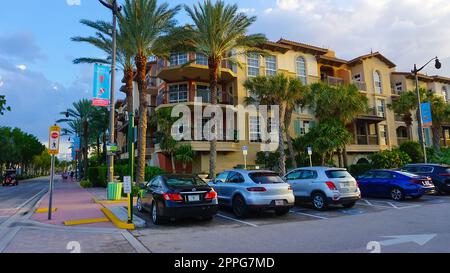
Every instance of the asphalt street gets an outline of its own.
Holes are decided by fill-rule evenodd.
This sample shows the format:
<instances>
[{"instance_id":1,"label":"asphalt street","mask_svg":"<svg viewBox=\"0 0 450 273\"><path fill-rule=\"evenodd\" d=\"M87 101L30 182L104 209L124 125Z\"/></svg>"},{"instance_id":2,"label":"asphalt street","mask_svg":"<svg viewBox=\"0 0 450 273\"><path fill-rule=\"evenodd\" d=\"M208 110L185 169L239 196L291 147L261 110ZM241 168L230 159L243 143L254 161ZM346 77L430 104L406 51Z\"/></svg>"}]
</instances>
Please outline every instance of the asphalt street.
<instances>
[{"instance_id":1,"label":"asphalt street","mask_svg":"<svg viewBox=\"0 0 450 273\"><path fill-rule=\"evenodd\" d=\"M450 196L425 196L419 200L407 200L403 202L394 202L384 199L363 199L353 208L349 209L335 208L325 212L318 212L305 205L296 206L289 215L278 217L269 213L255 215L247 219L236 219L228 210L221 210L212 222L205 222L198 220L179 221L163 226L156 226L149 224L147 228L131 232L152 252L217 252L221 253L236 252L267 252L271 253L298 252L330 253L349 252L360 252L364 253L375 252L450 252L450 221L448 216L450 209ZM148 213L144 213L143 218L151 223Z\"/></svg>"},{"instance_id":2,"label":"asphalt street","mask_svg":"<svg viewBox=\"0 0 450 273\"><path fill-rule=\"evenodd\" d=\"M49 180L48 176L43 178L38 178L30 180L19 182L19 186L8 186L4 187L0 186L0 210L16 209L29 199L44 189L48 188L49 184Z\"/></svg>"}]
</instances>

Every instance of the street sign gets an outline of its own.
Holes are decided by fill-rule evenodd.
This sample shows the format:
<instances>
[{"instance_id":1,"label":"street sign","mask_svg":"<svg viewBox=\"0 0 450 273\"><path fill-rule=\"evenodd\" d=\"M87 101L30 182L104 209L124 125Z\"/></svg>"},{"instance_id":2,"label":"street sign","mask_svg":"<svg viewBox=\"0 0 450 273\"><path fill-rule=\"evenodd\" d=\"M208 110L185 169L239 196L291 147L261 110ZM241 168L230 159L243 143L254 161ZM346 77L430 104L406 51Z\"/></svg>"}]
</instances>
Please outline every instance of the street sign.
<instances>
[{"instance_id":1,"label":"street sign","mask_svg":"<svg viewBox=\"0 0 450 273\"><path fill-rule=\"evenodd\" d=\"M307 149L308 155L312 155L312 147L307 147Z\"/></svg>"},{"instance_id":2,"label":"street sign","mask_svg":"<svg viewBox=\"0 0 450 273\"><path fill-rule=\"evenodd\" d=\"M123 185L124 193L129 194L132 192L131 177L129 176L124 176L123 179L124 180Z\"/></svg>"},{"instance_id":3,"label":"street sign","mask_svg":"<svg viewBox=\"0 0 450 273\"><path fill-rule=\"evenodd\" d=\"M421 103L422 121L423 127L426 128L430 127L432 124L432 119L431 106L429 102L424 102L426 103Z\"/></svg>"},{"instance_id":4,"label":"street sign","mask_svg":"<svg viewBox=\"0 0 450 273\"><path fill-rule=\"evenodd\" d=\"M107 146L107 154L110 155L114 155L116 152L117 154L118 148L117 144L113 143L115 144L112 144L108 143Z\"/></svg>"},{"instance_id":5,"label":"street sign","mask_svg":"<svg viewBox=\"0 0 450 273\"><path fill-rule=\"evenodd\" d=\"M55 155L59 154L60 138L60 131L61 131L60 127L55 125L50 127L49 137L49 141L48 152L50 155Z\"/></svg>"},{"instance_id":6,"label":"street sign","mask_svg":"<svg viewBox=\"0 0 450 273\"><path fill-rule=\"evenodd\" d=\"M92 102L94 106L109 106L110 102L110 94L111 96L110 87L110 76L111 68L108 66L96 64L94 66L94 72L93 95L93 100Z\"/></svg>"},{"instance_id":7,"label":"street sign","mask_svg":"<svg viewBox=\"0 0 450 273\"><path fill-rule=\"evenodd\" d=\"M244 155L247 155L248 153L248 147L247 146L243 146L242 149Z\"/></svg>"},{"instance_id":8,"label":"street sign","mask_svg":"<svg viewBox=\"0 0 450 273\"><path fill-rule=\"evenodd\" d=\"M307 151L309 158L310 163L310 167L312 167L313 163L312 165L312 147L307 147Z\"/></svg>"}]
</instances>

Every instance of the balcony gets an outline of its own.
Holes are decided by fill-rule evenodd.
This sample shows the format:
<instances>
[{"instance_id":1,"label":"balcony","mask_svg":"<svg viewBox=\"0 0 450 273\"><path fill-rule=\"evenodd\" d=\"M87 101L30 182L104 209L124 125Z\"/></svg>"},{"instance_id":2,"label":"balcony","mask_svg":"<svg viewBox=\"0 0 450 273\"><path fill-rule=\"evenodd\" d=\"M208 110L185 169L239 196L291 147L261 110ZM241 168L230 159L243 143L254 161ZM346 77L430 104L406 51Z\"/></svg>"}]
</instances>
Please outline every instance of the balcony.
<instances>
[{"instance_id":1,"label":"balcony","mask_svg":"<svg viewBox=\"0 0 450 273\"><path fill-rule=\"evenodd\" d=\"M376 135L357 135L356 140L357 138L357 145L378 145L378 136Z\"/></svg>"},{"instance_id":2,"label":"balcony","mask_svg":"<svg viewBox=\"0 0 450 273\"><path fill-rule=\"evenodd\" d=\"M367 86L365 82L363 82L354 80L353 79L352 84L356 85L359 90L362 91L366 92L367 90Z\"/></svg>"},{"instance_id":3,"label":"balcony","mask_svg":"<svg viewBox=\"0 0 450 273\"><path fill-rule=\"evenodd\" d=\"M404 137L397 137L397 145L401 145L403 143L410 140L408 139L410 138Z\"/></svg>"},{"instance_id":4,"label":"balcony","mask_svg":"<svg viewBox=\"0 0 450 273\"><path fill-rule=\"evenodd\" d=\"M384 113L377 113L377 112L376 108L372 107L374 108L370 108L364 113L359 115L358 118L359 120L363 120L367 121L371 123L377 123L385 120L385 117Z\"/></svg>"},{"instance_id":5,"label":"balcony","mask_svg":"<svg viewBox=\"0 0 450 273\"><path fill-rule=\"evenodd\" d=\"M399 90L394 87L391 87L391 95L394 96L400 96L403 91L404 90Z\"/></svg>"},{"instance_id":6,"label":"balcony","mask_svg":"<svg viewBox=\"0 0 450 273\"><path fill-rule=\"evenodd\" d=\"M158 87L158 82L157 77L152 76L148 75L146 77L147 85L147 89L149 90L153 89L157 89Z\"/></svg>"},{"instance_id":7,"label":"balcony","mask_svg":"<svg viewBox=\"0 0 450 273\"><path fill-rule=\"evenodd\" d=\"M329 76L325 76L322 80L324 83L335 86L342 85L344 84L344 79L337 77Z\"/></svg>"}]
</instances>

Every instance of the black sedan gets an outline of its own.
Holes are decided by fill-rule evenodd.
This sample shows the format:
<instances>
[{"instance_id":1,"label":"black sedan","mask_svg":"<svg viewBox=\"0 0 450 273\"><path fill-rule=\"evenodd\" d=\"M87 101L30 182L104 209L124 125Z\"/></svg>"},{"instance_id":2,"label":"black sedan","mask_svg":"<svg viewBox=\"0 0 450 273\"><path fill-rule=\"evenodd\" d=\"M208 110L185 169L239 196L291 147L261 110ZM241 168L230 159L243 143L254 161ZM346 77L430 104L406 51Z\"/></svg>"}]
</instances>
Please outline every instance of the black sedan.
<instances>
[{"instance_id":1,"label":"black sedan","mask_svg":"<svg viewBox=\"0 0 450 273\"><path fill-rule=\"evenodd\" d=\"M161 175L157 176L150 181L141 185L141 193L137 200L137 207L140 212L145 210L150 212L153 224L161 224L170 219L194 218L200 217L205 220L211 220L218 210L218 206L217 193L205 182L197 176L189 175L177 175L172 174L168 175Z\"/></svg>"}]
</instances>

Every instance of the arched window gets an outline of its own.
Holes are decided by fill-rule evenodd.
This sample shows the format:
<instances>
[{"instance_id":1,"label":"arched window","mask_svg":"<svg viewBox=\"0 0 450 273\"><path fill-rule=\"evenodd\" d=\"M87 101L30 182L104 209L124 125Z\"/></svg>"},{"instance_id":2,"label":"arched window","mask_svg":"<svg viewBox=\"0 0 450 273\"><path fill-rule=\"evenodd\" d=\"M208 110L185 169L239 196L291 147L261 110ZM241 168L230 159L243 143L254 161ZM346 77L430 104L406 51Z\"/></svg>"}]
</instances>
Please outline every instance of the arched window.
<instances>
[{"instance_id":1,"label":"arched window","mask_svg":"<svg viewBox=\"0 0 450 273\"><path fill-rule=\"evenodd\" d=\"M442 94L445 101L448 102L448 92L446 86L443 86L442 89Z\"/></svg>"},{"instance_id":2,"label":"arched window","mask_svg":"<svg viewBox=\"0 0 450 273\"><path fill-rule=\"evenodd\" d=\"M296 59L296 63L297 77L301 80L303 84L307 84L307 80L306 63L304 57L301 57L301 56Z\"/></svg>"},{"instance_id":3,"label":"arched window","mask_svg":"<svg viewBox=\"0 0 450 273\"><path fill-rule=\"evenodd\" d=\"M374 71L373 76L375 91L376 93L381 94L382 92L382 87L381 76L379 71Z\"/></svg>"}]
</instances>

